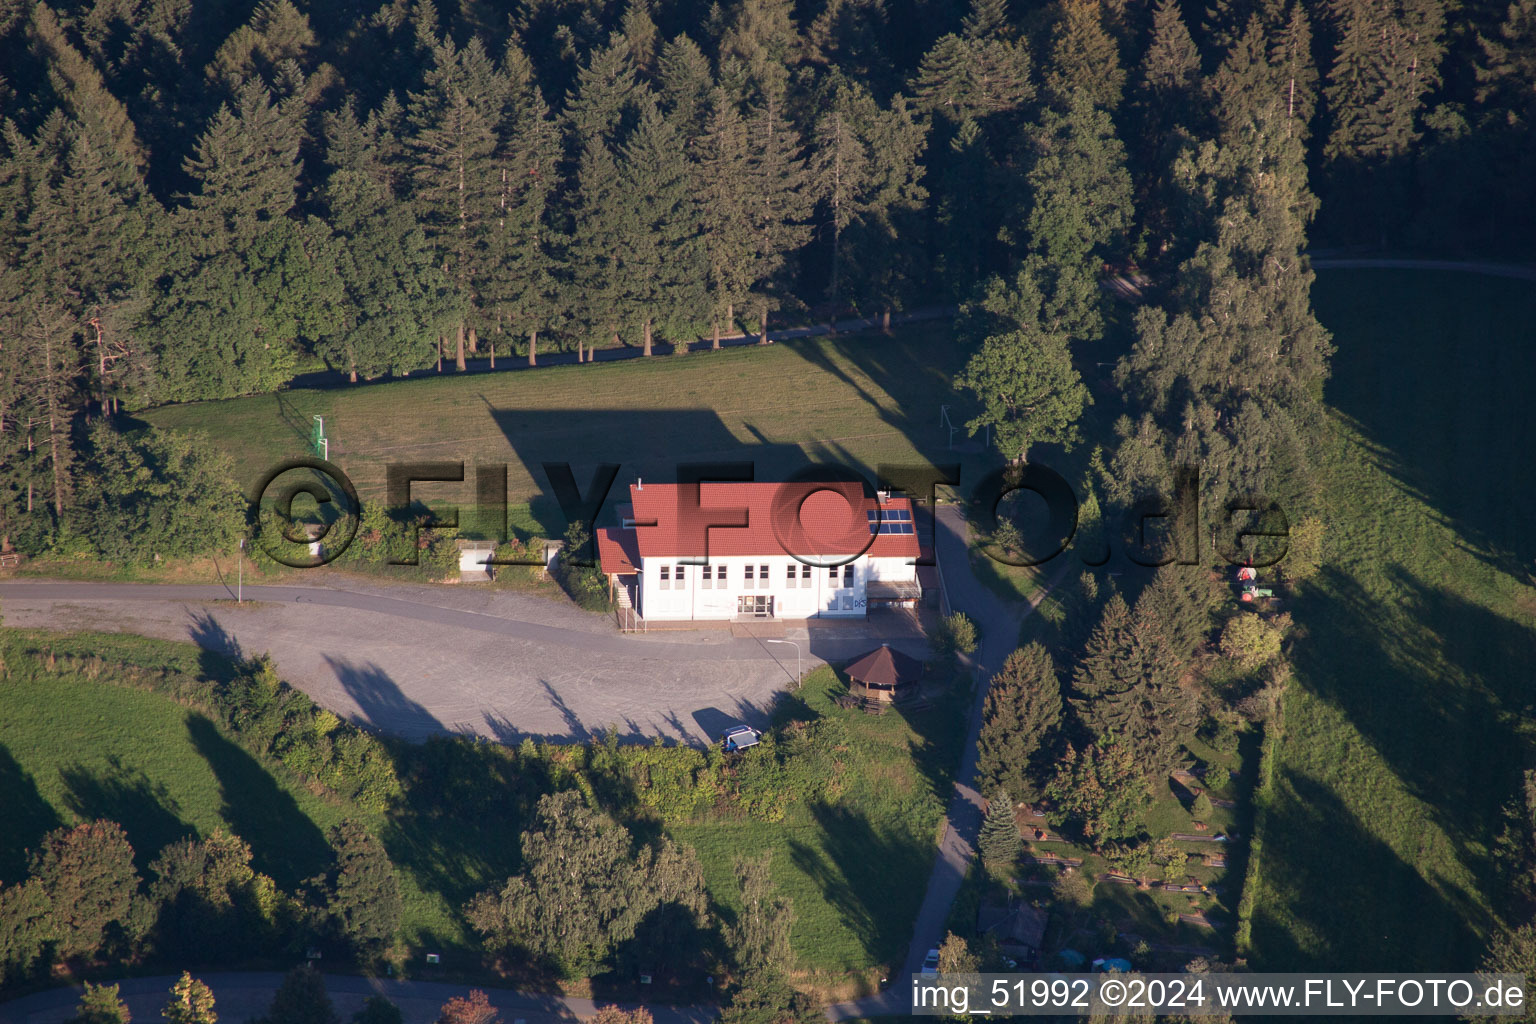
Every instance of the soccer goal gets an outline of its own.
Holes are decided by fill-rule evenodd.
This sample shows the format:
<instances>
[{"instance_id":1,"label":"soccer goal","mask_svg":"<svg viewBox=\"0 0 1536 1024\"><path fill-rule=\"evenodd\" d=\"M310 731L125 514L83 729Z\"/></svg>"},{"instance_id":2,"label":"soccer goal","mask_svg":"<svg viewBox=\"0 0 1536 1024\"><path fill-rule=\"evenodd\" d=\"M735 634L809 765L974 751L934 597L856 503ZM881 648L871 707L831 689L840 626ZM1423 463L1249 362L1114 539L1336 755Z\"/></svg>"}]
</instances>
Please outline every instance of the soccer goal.
<instances>
[{"instance_id":1,"label":"soccer goal","mask_svg":"<svg viewBox=\"0 0 1536 1024\"><path fill-rule=\"evenodd\" d=\"M329 443L326 435L324 417L315 414L312 418L312 447L317 457L329 461Z\"/></svg>"}]
</instances>

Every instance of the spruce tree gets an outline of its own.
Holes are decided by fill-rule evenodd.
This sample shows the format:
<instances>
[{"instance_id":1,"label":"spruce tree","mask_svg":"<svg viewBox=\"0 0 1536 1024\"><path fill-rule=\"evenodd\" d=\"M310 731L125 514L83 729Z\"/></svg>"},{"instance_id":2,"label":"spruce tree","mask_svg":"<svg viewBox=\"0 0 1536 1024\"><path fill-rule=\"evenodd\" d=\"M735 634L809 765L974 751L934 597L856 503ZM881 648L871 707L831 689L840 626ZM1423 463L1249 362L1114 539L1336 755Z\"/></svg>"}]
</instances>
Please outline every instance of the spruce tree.
<instances>
[{"instance_id":1,"label":"spruce tree","mask_svg":"<svg viewBox=\"0 0 1536 1024\"><path fill-rule=\"evenodd\" d=\"M846 276L849 293L866 307L880 312L887 329L891 311L901 308L907 291L906 282L924 278L923 213L928 196L921 159L926 145L926 133L916 121L906 100L898 94L885 109L868 104L861 130L868 145L871 172L862 204L865 212L855 220L848 238Z\"/></svg>"},{"instance_id":2,"label":"spruce tree","mask_svg":"<svg viewBox=\"0 0 1536 1024\"><path fill-rule=\"evenodd\" d=\"M816 196L805 153L805 142L785 114L783 98L767 95L747 111L748 163L748 198L747 215L755 242L752 249L750 311L766 323L767 315L784 301L793 256L812 236L811 222Z\"/></svg>"},{"instance_id":3,"label":"spruce tree","mask_svg":"<svg viewBox=\"0 0 1536 1024\"><path fill-rule=\"evenodd\" d=\"M1135 762L1149 772L1167 773L1183 762L1182 748L1198 723L1198 705L1194 694L1181 685L1179 675L1185 660L1176 660L1162 619L1155 608L1139 603L1132 614L1117 594L1111 598L1074 677L1074 705L1082 721L1096 737L1112 736L1129 751Z\"/></svg>"},{"instance_id":4,"label":"spruce tree","mask_svg":"<svg viewBox=\"0 0 1536 1024\"><path fill-rule=\"evenodd\" d=\"M326 909L334 926L346 942L360 954L377 953L391 942L399 928L402 904L394 869L382 844L361 822L349 819L334 827L329 838L336 857L335 873L328 888Z\"/></svg>"},{"instance_id":5,"label":"spruce tree","mask_svg":"<svg viewBox=\"0 0 1536 1024\"><path fill-rule=\"evenodd\" d=\"M1017 796L1038 792L1037 779L1041 756L1047 752L1061 721L1062 701L1060 682L1048 650L1034 642L1011 653L1000 672L991 680L984 707L984 723L978 739L977 786L983 793L1004 789Z\"/></svg>"},{"instance_id":6,"label":"spruce tree","mask_svg":"<svg viewBox=\"0 0 1536 1024\"><path fill-rule=\"evenodd\" d=\"M1095 106L1112 111L1120 105L1125 81L1125 74L1115 40L1105 29L1103 8L1100 0L1060 0L1052 50L1045 74L1046 89L1055 102L1066 103L1075 91L1084 93Z\"/></svg>"},{"instance_id":7,"label":"spruce tree","mask_svg":"<svg viewBox=\"0 0 1536 1024\"><path fill-rule=\"evenodd\" d=\"M497 191L485 294L497 339L506 334L526 339L528 364L536 364L539 333L563 318L563 306L558 297L556 250L560 240L551 222L558 178L559 145L557 127L534 80L531 67L519 49L509 46L503 69L508 83L508 113L501 132L502 140L496 155Z\"/></svg>"},{"instance_id":8,"label":"spruce tree","mask_svg":"<svg viewBox=\"0 0 1536 1024\"><path fill-rule=\"evenodd\" d=\"M1503 111L1506 120L1516 125L1529 125L1536 120L1536 0L1515 0L1509 4L1504 18L1494 31L1477 36L1481 54L1476 69L1477 87L1475 95L1478 102L1495 111Z\"/></svg>"},{"instance_id":9,"label":"spruce tree","mask_svg":"<svg viewBox=\"0 0 1536 1024\"><path fill-rule=\"evenodd\" d=\"M337 271L346 295L337 331L317 341L315 349L354 380L387 374L405 374L430 366L437 356L432 341L455 317L448 284L410 207L399 200L369 159L370 150L348 147L345 141L353 130L363 130L349 109L328 120L333 141L329 151L336 168L328 179L325 197L337 249Z\"/></svg>"},{"instance_id":10,"label":"spruce tree","mask_svg":"<svg viewBox=\"0 0 1536 1024\"><path fill-rule=\"evenodd\" d=\"M940 113L956 123L1019 108L1033 96L1029 51L1007 22L1005 5L999 0L976 0L963 23L961 35L943 35L926 52L912 81L915 108L928 113Z\"/></svg>"},{"instance_id":11,"label":"spruce tree","mask_svg":"<svg viewBox=\"0 0 1536 1024\"><path fill-rule=\"evenodd\" d=\"M29 41L34 54L46 67L50 87L65 113L82 126L98 145L113 152L118 159L137 173L144 169L146 156L126 108L108 87L97 67L71 45L52 8L45 3L34 3L28 25Z\"/></svg>"},{"instance_id":12,"label":"spruce tree","mask_svg":"<svg viewBox=\"0 0 1536 1024\"><path fill-rule=\"evenodd\" d=\"M16 320L20 343L16 346L17 356L10 368L14 376L11 382L20 405L31 410L36 424L27 442L29 449L34 438L41 442L34 462L40 470L45 464L48 491L55 516L62 517L74 490L76 455L72 438L73 415L80 402L78 383L84 371L80 340L80 321L67 307L39 295L21 304Z\"/></svg>"},{"instance_id":13,"label":"spruce tree","mask_svg":"<svg viewBox=\"0 0 1536 1024\"><path fill-rule=\"evenodd\" d=\"M1169 108L1185 100L1198 79L1200 70L1200 55L1181 16L1179 0L1159 0L1153 11L1151 40L1143 57L1140 69L1140 79L1147 91L1157 97L1160 107Z\"/></svg>"},{"instance_id":14,"label":"spruce tree","mask_svg":"<svg viewBox=\"0 0 1536 1024\"><path fill-rule=\"evenodd\" d=\"M712 98L715 87L709 60L695 41L684 33L662 45L656 72L657 91L664 110L686 140L695 140L704 132L708 118L715 109Z\"/></svg>"},{"instance_id":15,"label":"spruce tree","mask_svg":"<svg viewBox=\"0 0 1536 1024\"><path fill-rule=\"evenodd\" d=\"M969 76L973 48L957 34L947 34L936 41L922 58L911 87L918 107L926 112L939 114L955 121L964 120L974 115L974 84Z\"/></svg>"},{"instance_id":16,"label":"spruce tree","mask_svg":"<svg viewBox=\"0 0 1536 1024\"><path fill-rule=\"evenodd\" d=\"M482 296L492 269L494 227L501 185L494 157L506 99L506 82L475 38L458 50L447 40L434 46L423 90L410 96L409 112L413 207L465 317L453 327L456 367L465 369L467 331L480 322Z\"/></svg>"},{"instance_id":17,"label":"spruce tree","mask_svg":"<svg viewBox=\"0 0 1536 1024\"><path fill-rule=\"evenodd\" d=\"M970 295L981 277L991 239L996 230L991 218L987 194L989 158L980 127L972 120L966 120L959 127L950 143L950 153L944 167L944 179L937 193L938 260L936 268L950 295L957 298Z\"/></svg>"},{"instance_id":18,"label":"spruce tree","mask_svg":"<svg viewBox=\"0 0 1536 1024\"><path fill-rule=\"evenodd\" d=\"M653 101L643 105L638 124L625 146L618 187L629 209L623 221L629 232L624 242L623 307L637 317L644 355L651 355L653 330L658 324L675 343L687 344L687 327L702 320L706 313L707 257L701 234L701 224L688 161L674 127L660 112Z\"/></svg>"},{"instance_id":19,"label":"spruce tree","mask_svg":"<svg viewBox=\"0 0 1536 1024\"><path fill-rule=\"evenodd\" d=\"M607 143L614 143L621 120L639 90L632 53L623 37L614 34L606 47L596 50L578 73L575 87L566 97L564 115L569 143L568 152L577 158L592 140L600 139Z\"/></svg>"},{"instance_id":20,"label":"spruce tree","mask_svg":"<svg viewBox=\"0 0 1536 1024\"><path fill-rule=\"evenodd\" d=\"M1021 850L1021 838L1014 816L1013 801L1007 789L995 789L989 798L987 809L978 838L978 846L984 860L991 864L1006 865L1011 863Z\"/></svg>"},{"instance_id":21,"label":"spruce tree","mask_svg":"<svg viewBox=\"0 0 1536 1024\"><path fill-rule=\"evenodd\" d=\"M744 0L734 11L734 16L720 39L718 53L723 67L727 60L738 61L757 101L782 101L802 45L802 38L794 18L793 0Z\"/></svg>"},{"instance_id":22,"label":"spruce tree","mask_svg":"<svg viewBox=\"0 0 1536 1024\"><path fill-rule=\"evenodd\" d=\"M1310 134L1311 122L1316 110L1318 73L1312 56L1313 34L1310 20L1305 7L1299 0L1293 0L1285 23L1275 34L1269 55L1290 131L1305 140Z\"/></svg>"},{"instance_id":23,"label":"spruce tree","mask_svg":"<svg viewBox=\"0 0 1536 1024\"><path fill-rule=\"evenodd\" d=\"M75 1015L67 1024L131 1024L131 1014L119 995L119 985L96 985L86 982Z\"/></svg>"},{"instance_id":24,"label":"spruce tree","mask_svg":"<svg viewBox=\"0 0 1536 1024\"><path fill-rule=\"evenodd\" d=\"M1419 135L1418 117L1426 96L1439 84L1445 14L1441 0L1394 0L1383 5L1356 0L1336 0L1333 14L1340 27L1335 55L1325 91L1331 124L1323 154L1331 160L1376 161L1401 155L1413 146Z\"/></svg>"},{"instance_id":25,"label":"spruce tree","mask_svg":"<svg viewBox=\"0 0 1536 1024\"><path fill-rule=\"evenodd\" d=\"M623 191L619 168L609 147L596 137L586 144L579 166L572 202L572 222L565 254L575 298L572 313L586 337L614 333L631 312L621 306L626 296L624 262L627 256L627 246L634 233L626 222L632 210Z\"/></svg>"},{"instance_id":26,"label":"spruce tree","mask_svg":"<svg viewBox=\"0 0 1536 1024\"><path fill-rule=\"evenodd\" d=\"M962 21L962 33L967 40L978 40L990 38L1007 38L1013 35L1007 12L1007 0L972 0L969 10Z\"/></svg>"},{"instance_id":27,"label":"spruce tree","mask_svg":"<svg viewBox=\"0 0 1536 1024\"><path fill-rule=\"evenodd\" d=\"M211 990L205 983L192 977L189 972L184 971L169 991L170 997L161 1014L169 1024L217 1024L218 1015L215 1009L215 999Z\"/></svg>"},{"instance_id":28,"label":"spruce tree","mask_svg":"<svg viewBox=\"0 0 1536 1024\"><path fill-rule=\"evenodd\" d=\"M1269 64L1265 29L1259 17L1255 14L1249 20L1245 29L1226 54L1222 63L1209 81L1215 97L1216 110L1223 130L1228 133L1246 131L1261 110L1267 110L1279 101L1281 90L1276 74Z\"/></svg>"},{"instance_id":29,"label":"spruce tree","mask_svg":"<svg viewBox=\"0 0 1536 1024\"><path fill-rule=\"evenodd\" d=\"M194 155L186 160L183 170L197 181L197 191L190 196L184 236L204 239L200 250L205 254L231 249L241 256L269 224L292 211L297 195L302 127L290 113L280 109L262 83L252 79L241 86L233 108L223 105L199 140Z\"/></svg>"},{"instance_id":30,"label":"spruce tree","mask_svg":"<svg viewBox=\"0 0 1536 1024\"><path fill-rule=\"evenodd\" d=\"M1317 204L1307 187L1301 140L1285 129L1285 112L1277 101L1254 111L1246 129L1229 129L1221 146L1208 149L1205 169L1215 222L1207 227L1211 234L1182 265L1169 308L1143 308L1136 316L1137 341L1130 356L1117 366L1116 376L1156 419L1173 429L1163 437L1167 464L1203 466L1204 500L1223 504L1231 494L1261 492L1276 482L1277 467L1305 467L1319 384L1327 377L1331 340L1312 313L1309 293L1313 274L1300 250L1306 245L1305 227Z\"/></svg>"},{"instance_id":31,"label":"spruce tree","mask_svg":"<svg viewBox=\"0 0 1536 1024\"><path fill-rule=\"evenodd\" d=\"M723 90L715 89L709 98L707 126L698 143L694 172L700 222L707 260L713 344L718 349L721 323L734 332L735 310L744 303L755 281L758 238L752 224L753 193L747 125Z\"/></svg>"},{"instance_id":32,"label":"spruce tree","mask_svg":"<svg viewBox=\"0 0 1536 1024\"><path fill-rule=\"evenodd\" d=\"M858 127L860 101L865 98L852 84L837 89L828 107L817 120L814 133L811 169L813 188L824 211L823 224L830 246L830 266L826 294L835 306L841 299L844 252L844 235L863 211L862 200L872 174L870 151Z\"/></svg>"}]
</instances>

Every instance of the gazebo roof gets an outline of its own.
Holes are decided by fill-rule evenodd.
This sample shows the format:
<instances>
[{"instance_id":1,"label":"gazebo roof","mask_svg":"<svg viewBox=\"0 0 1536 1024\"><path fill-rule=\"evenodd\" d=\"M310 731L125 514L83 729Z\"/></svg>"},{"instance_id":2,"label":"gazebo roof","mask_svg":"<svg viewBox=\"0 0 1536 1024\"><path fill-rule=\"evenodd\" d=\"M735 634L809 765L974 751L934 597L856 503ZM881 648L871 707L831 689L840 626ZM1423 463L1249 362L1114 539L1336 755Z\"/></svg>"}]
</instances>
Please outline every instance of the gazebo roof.
<instances>
[{"instance_id":1,"label":"gazebo roof","mask_svg":"<svg viewBox=\"0 0 1536 1024\"><path fill-rule=\"evenodd\" d=\"M883 645L850 663L845 670L850 678L859 682L891 687L919 680L923 674L924 666L920 660L892 648L888 645Z\"/></svg>"}]
</instances>

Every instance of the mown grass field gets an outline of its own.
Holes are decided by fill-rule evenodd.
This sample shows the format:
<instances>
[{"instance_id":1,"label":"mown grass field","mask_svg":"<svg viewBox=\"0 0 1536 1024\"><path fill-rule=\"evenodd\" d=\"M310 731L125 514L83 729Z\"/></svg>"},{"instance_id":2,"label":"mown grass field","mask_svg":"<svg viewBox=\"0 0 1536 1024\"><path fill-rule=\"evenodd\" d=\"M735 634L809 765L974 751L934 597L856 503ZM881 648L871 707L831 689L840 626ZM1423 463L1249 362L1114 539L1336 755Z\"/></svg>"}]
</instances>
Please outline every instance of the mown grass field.
<instances>
[{"instance_id":1,"label":"mown grass field","mask_svg":"<svg viewBox=\"0 0 1536 1024\"><path fill-rule=\"evenodd\" d=\"M1529 679L1536 653L1536 595L1532 589L1536 479L1528 465L1536 434L1531 408L1536 290L1528 283L1439 272L1325 271L1313 292L1319 316L1339 345L1326 395L1332 411L1329 445L1319 467L1327 526L1325 569L1295 602L1297 678L1288 692L1254 900L1253 959L1262 969L1394 970L1472 968L1500 908L1493 894L1489 848L1501 825L1500 811L1536 750L1536 696Z\"/></svg>"},{"instance_id":2,"label":"mown grass field","mask_svg":"<svg viewBox=\"0 0 1536 1024\"><path fill-rule=\"evenodd\" d=\"M531 522L551 527L560 523L540 464L568 461L583 491L598 463L621 464L616 491L638 476L673 479L679 462L753 460L759 479L769 479L812 462L847 464L871 473L877 464L959 460L948 452L948 431L939 429L940 406L951 403L957 423L965 406L949 382L962 357L945 324L905 326L890 336L869 332L642 360L557 367L456 378L453 373L352 388L305 390L150 410L142 418L161 427L203 430L231 455L247 489L280 460L308 454L312 415L324 415L333 459L352 477L364 499L383 497L386 464L393 462L464 461L465 483L416 484L412 495L434 501L470 503L474 464L506 463L511 503L532 503Z\"/></svg>"}]
</instances>

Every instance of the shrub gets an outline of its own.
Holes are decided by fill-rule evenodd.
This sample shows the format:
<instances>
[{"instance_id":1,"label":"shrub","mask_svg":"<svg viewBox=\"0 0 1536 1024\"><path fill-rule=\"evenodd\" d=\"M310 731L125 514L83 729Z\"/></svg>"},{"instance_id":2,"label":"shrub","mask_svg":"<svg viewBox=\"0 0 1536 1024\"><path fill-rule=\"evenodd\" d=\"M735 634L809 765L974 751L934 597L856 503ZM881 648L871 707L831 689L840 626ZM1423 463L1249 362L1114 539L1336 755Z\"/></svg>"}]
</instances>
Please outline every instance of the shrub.
<instances>
[{"instance_id":1,"label":"shrub","mask_svg":"<svg viewBox=\"0 0 1536 1024\"><path fill-rule=\"evenodd\" d=\"M931 642L934 650L942 656L967 655L974 653L978 644L978 634L974 623L962 612L954 612L941 619Z\"/></svg>"},{"instance_id":2,"label":"shrub","mask_svg":"<svg viewBox=\"0 0 1536 1024\"><path fill-rule=\"evenodd\" d=\"M98 420L90 432L91 449L75 500L67 510L64 535L85 540L97 555L118 561L148 563L158 556L169 558L213 552L232 553L246 518L246 501L233 477L232 460L200 437L152 428L119 433L107 420Z\"/></svg>"},{"instance_id":3,"label":"shrub","mask_svg":"<svg viewBox=\"0 0 1536 1024\"><path fill-rule=\"evenodd\" d=\"M1245 669L1257 668L1279 657L1284 636L1290 622L1289 616L1283 614L1270 619L1251 613L1240 613L1229 620L1222 630L1220 645L1223 654Z\"/></svg>"}]
</instances>

